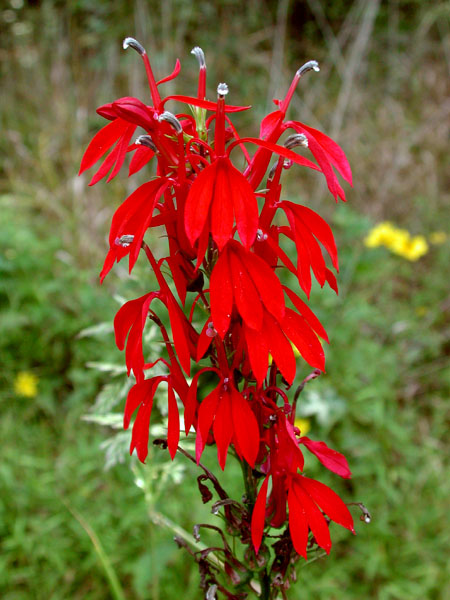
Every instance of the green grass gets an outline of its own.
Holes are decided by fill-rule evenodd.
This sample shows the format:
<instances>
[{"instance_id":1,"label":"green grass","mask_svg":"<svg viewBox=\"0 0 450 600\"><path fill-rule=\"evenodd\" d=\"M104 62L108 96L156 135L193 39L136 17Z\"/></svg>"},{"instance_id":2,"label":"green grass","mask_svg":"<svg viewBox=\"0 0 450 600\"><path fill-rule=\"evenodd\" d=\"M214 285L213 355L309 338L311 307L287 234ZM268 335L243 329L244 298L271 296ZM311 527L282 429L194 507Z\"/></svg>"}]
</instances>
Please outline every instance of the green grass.
<instances>
[{"instance_id":1,"label":"green grass","mask_svg":"<svg viewBox=\"0 0 450 600\"><path fill-rule=\"evenodd\" d=\"M2 85L1 138L0 205L3 238L0 247L0 433L2 444L0 467L0 598L7 600L110 599L150 600L200 598L199 577L187 554L175 546L171 529L155 525L159 512L190 533L195 523L217 520L201 502L196 483L197 470L179 456L172 465L164 452L154 447L144 468L123 451L128 439L122 432L83 419L122 409L123 375L87 367L87 363L123 364L108 327L95 336L77 334L88 327L111 322L119 303L112 296L135 297L148 286L119 268L100 288L97 277L106 247L104 239L113 210L128 191L125 179L88 190L87 181L74 179L80 157L90 135L100 126L93 107L124 94L145 95L141 66L134 56L118 54L122 37L134 33L152 49L158 72L168 71L179 54L185 73L177 89L195 89L195 61L188 59L191 46L201 44L207 53L209 82L228 80L237 103L254 103L259 116L266 101L269 72L277 73L277 58L271 52L276 34L276 6L269 3L212 2L203 14L198 3L173 1L164 15L141 1L130 10L125 1L109 3L70 2L64 8L47 0L37 8L16 2L0 17L8 34L0 41ZM350 203L335 210L314 177L292 178L287 197L309 203L332 222L340 251L340 296L314 288L311 302L332 338L327 353L327 374L308 385L299 402L299 413L311 421L310 437L324 440L347 455L354 475L349 483L327 474L311 459L307 471L333 486L347 501L363 501L373 515L370 526L358 521L356 538L334 525L331 556L300 567L290 598L406 600L448 598L448 445L445 440L450 386L447 271L450 254L448 241L413 264L382 249L365 249L362 239L373 224L387 218L417 234L442 230L449 210L443 175L447 137L445 125L445 2L427 9L420 3L399 2L381 6L366 60L361 58L338 138L348 153L355 172L355 190L348 193ZM308 3L296 3L285 31L285 56L276 87L283 89L300 62L313 56L322 60L321 78L309 79L295 100L295 115L329 132L342 85L325 30L314 22ZM346 3L334 3L324 10L346 59L362 23L357 11L346 25ZM25 370L38 376L38 395L33 399L14 394L15 376ZM239 499L241 473L231 460L223 484ZM154 424L164 422L163 409L154 412ZM206 451L205 462L214 466L214 450ZM250 116L240 121L251 135ZM202 541L214 543L214 536L202 533ZM240 18L225 19L232 8ZM303 18L305 35L297 36Z\"/></svg>"}]
</instances>

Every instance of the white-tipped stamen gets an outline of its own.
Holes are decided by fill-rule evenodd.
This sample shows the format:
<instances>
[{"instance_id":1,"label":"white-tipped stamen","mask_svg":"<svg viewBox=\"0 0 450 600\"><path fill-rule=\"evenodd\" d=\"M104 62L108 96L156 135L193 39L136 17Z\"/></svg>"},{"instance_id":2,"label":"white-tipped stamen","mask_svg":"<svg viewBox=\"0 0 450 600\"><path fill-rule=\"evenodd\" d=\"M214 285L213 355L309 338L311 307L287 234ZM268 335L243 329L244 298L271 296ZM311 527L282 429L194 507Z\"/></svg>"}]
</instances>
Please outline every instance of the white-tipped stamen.
<instances>
[{"instance_id":1,"label":"white-tipped stamen","mask_svg":"<svg viewBox=\"0 0 450 600\"><path fill-rule=\"evenodd\" d=\"M217 92L219 99L223 99L229 92L229 89L227 84L225 83L219 83L217 87Z\"/></svg>"},{"instance_id":2,"label":"white-tipped stamen","mask_svg":"<svg viewBox=\"0 0 450 600\"><path fill-rule=\"evenodd\" d=\"M290 149L300 146L307 148L308 146L308 140L305 134L294 134L292 135L291 135L285 140L284 144L285 148Z\"/></svg>"},{"instance_id":3,"label":"white-tipped stamen","mask_svg":"<svg viewBox=\"0 0 450 600\"><path fill-rule=\"evenodd\" d=\"M120 237L121 238L117 237L115 240L115 244L124 247L128 247L134 240L134 235L125 234Z\"/></svg>"},{"instance_id":4,"label":"white-tipped stamen","mask_svg":"<svg viewBox=\"0 0 450 600\"><path fill-rule=\"evenodd\" d=\"M135 144L140 145L146 146L152 150L156 153L157 152L157 148L156 146L149 135L141 135L135 140Z\"/></svg>"},{"instance_id":5,"label":"white-tipped stamen","mask_svg":"<svg viewBox=\"0 0 450 600\"><path fill-rule=\"evenodd\" d=\"M172 125L178 134L182 133L182 127L180 122L174 114L168 111L164 111L158 118L159 121L165 121Z\"/></svg>"},{"instance_id":6,"label":"white-tipped stamen","mask_svg":"<svg viewBox=\"0 0 450 600\"><path fill-rule=\"evenodd\" d=\"M297 75L300 77L305 73L311 70L316 71L314 72L319 72L320 70L318 62L314 60L311 60L306 63L297 71Z\"/></svg>"},{"instance_id":7,"label":"white-tipped stamen","mask_svg":"<svg viewBox=\"0 0 450 600\"><path fill-rule=\"evenodd\" d=\"M199 65L200 68L204 68L206 67L205 56L203 51L200 47L196 46L191 50L191 54L192 54L197 58Z\"/></svg>"},{"instance_id":8,"label":"white-tipped stamen","mask_svg":"<svg viewBox=\"0 0 450 600\"><path fill-rule=\"evenodd\" d=\"M134 38L130 37L128 37L123 40L123 49L125 50L129 47L131 47L138 52L141 56L145 54L146 54L146 52L142 45Z\"/></svg>"}]
</instances>

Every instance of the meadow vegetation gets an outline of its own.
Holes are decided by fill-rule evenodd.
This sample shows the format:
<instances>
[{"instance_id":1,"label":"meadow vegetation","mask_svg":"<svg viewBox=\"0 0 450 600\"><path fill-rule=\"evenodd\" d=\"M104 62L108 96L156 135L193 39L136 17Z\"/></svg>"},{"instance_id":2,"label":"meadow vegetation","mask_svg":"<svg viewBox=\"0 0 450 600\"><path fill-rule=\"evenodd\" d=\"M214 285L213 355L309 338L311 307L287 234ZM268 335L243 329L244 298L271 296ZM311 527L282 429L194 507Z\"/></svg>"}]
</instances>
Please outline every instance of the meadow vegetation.
<instances>
[{"instance_id":1,"label":"meadow vegetation","mask_svg":"<svg viewBox=\"0 0 450 600\"><path fill-rule=\"evenodd\" d=\"M313 288L311 302L332 340L327 352L327 374L312 382L300 398L299 416L309 421L311 438L324 439L348 456L354 479L331 483L346 501L363 501L373 515L371 525L357 521L357 538L335 529L331 557L302 564L290 598L403 600L448 598L448 467L449 321L448 270L450 239L444 230L449 218L449 197L444 174L448 145L450 103L446 94L449 68L450 10L447 2L356 0L351 2L224 0L208 3L188 0L69 2L8 0L0 11L1 124L0 205L0 384L2 459L0 463L0 597L6 600L199 599L198 576L188 556L173 543L172 521L191 533L193 523L217 520L199 500L195 468L178 457L173 465L161 451L152 447L146 467L127 457L128 434L119 429L126 384L122 357L113 344L112 319L121 301L147 292L152 286L144 264L130 282L122 265L100 287L97 276L107 249L106 236L112 212L137 182L128 183L124 174L109 184L88 188L86 177L76 178L83 150L101 123L94 108L124 94L147 98L141 62L121 49L122 38L132 34L146 46L158 75L170 72L178 56L183 70L170 89L196 91L196 60L188 53L195 44L205 49L210 98L218 81L228 82L232 104L254 104L252 111L236 118L250 136L273 98L283 93L297 67L313 57L321 63L321 74L307 76L293 100L295 117L330 134L345 149L354 171L354 189L347 192L348 204L335 207L316 176L296 170L288 186L288 198L308 204L332 222L340 254L339 296ZM386 221L426 240L429 250L417 259L365 241L376 224ZM239 495L238 467L230 464L223 485ZM152 415L155 435L163 435L164 413ZM304 364L298 380L309 373Z\"/></svg>"}]
</instances>

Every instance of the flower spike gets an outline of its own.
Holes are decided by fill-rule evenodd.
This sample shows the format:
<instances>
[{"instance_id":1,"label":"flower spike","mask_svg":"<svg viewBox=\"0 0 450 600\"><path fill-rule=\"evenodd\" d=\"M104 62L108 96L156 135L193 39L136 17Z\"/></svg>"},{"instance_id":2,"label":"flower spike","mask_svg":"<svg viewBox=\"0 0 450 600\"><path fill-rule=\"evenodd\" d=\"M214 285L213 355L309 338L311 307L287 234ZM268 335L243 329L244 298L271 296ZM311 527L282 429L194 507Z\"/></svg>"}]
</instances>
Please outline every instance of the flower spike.
<instances>
[{"instance_id":1,"label":"flower spike","mask_svg":"<svg viewBox=\"0 0 450 600\"><path fill-rule=\"evenodd\" d=\"M282 170L302 166L322 173L333 197L346 199L337 175L351 183L351 171L343 150L325 134L298 121L289 121L285 115L300 78L307 72L320 70L317 61L307 61L295 74L284 99L275 101L277 108L263 118L256 137L241 137L230 117L251 107L226 105L227 83L218 83L215 101L205 100L206 64L202 48L191 49L199 64L197 95L158 96L159 85L177 78L181 67L177 59L173 72L156 82L145 49L137 40L128 36L122 44L137 51L144 62L154 106L127 95L99 108L97 113L108 121L90 143L82 159L80 174L100 162L90 184L105 177L114 178L130 154L129 176L142 170L153 160L155 167L114 212L109 234L109 248L100 277L102 282L115 263L127 258L130 274L138 260L146 260L154 276L152 288L139 298L124 303L114 319L116 346L125 353L126 371L137 379L129 391L124 410L124 428L132 427L131 449L143 463L148 454L150 420L155 397L166 396L168 413L166 445L172 460L179 451L203 469L198 486L212 496L202 481L209 479L219 496L226 527L249 547L237 557L219 528L225 547L225 567L233 586L242 574L257 571L271 588L288 589L296 560L321 546L328 554L331 548L331 520L353 532L353 519L345 504L328 486L304 476L304 453L308 452L327 469L346 480L352 476L346 458L327 444L305 436L296 423L297 398L305 383L325 371L324 342L328 343L327 333L307 302L296 293L310 295L313 276L322 288L326 283L338 293L333 267L338 272L338 254L332 230L323 218L307 206L283 199L281 181ZM239 503L228 497L213 475L199 462L203 452L214 443L220 468L225 470L229 449L243 466L248 502ZM185 433L195 437L195 458L179 447L181 408ZM283 268L295 276L303 293L284 285ZM163 345L146 346L151 336L144 334L150 321ZM190 106L185 112L164 110L168 100ZM153 254L149 239L155 227L161 240ZM246 167L231 159L231 151L242 152ZM297 147L307 148L316 162L296 151ZM308 364L315 370L307 378L299 374ZM268 528L283 528L281 535L268 535ZM291 249L289 257L284 248L283 235ZM231 598L224 586L216 588ZM156 365L164 372L151 372Z\"/></svg>"}]
</instances>

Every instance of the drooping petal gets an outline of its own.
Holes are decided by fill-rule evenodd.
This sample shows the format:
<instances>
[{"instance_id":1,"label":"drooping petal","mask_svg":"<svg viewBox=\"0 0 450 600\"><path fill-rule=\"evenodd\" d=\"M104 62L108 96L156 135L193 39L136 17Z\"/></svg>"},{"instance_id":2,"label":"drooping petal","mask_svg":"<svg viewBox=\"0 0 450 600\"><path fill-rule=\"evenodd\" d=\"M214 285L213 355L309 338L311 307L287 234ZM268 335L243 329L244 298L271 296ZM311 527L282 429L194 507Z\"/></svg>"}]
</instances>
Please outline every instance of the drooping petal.
<instances>
[{"instance_id":1,"label":"drooping petal","mask_svg":"<svg viewBox=\"0 0 450 600\"><path fill-rule=\"evenodd\" d=\"M313 312L306 303L301 300L295 293L286 286L282 286L290 299L301 315L315 332L318 335L327 342L329 342L328 336L325 330L319 320Z\"/></svg>"},{"instance_id":2,"label":"drooping petal","mask_svg":"<svg viewBox=\"0 0 450 600\"><path fill-rule=\"evenodd\" d=\"M230 251L229 256L231 277L232 281L233 295L236 306L244 322L250 327L258 331L261 330L263 318L263 311L261 301L257 290L247 270L236 253Z\"/></svg>"},{"instance_id":3,"label":"drooping petal","mask_svg":"<svg viewBox=\"0 0 450 600\"><path fill-rule=\"evenodd\" d=\"M200 237L208 217L210 207L213 197L218 163L214 162L199 173L192 185L186 200L185 211L185 225L187 237L192 245Z\"/></svg>"},{"instance_id":4,"label":"drooping petal","mask_svg":"<svg viewBox=\"0 0 450 600\"><path fill-rule=\"evenodd\" d=\"M280 326L268 312L265 312L263 329L267 343L268 343L270 352L279 369L288 383L291 385L295 377L296 369L296 363L294 353L291 345L281 329Z\"/></svg>"},{"instance_id":5,"label":"drooping petal","mask_svg":"<svg viewBox=\"0 0 450 600\"><path fill-rule=\"evenodd\" d=\"M250 185L247 180L231 163L229 159L225 158L226 170L231 196L230 198L233 205L238 234L244 246L249 249L255 240L258 226L258 207L256 197Z\"/></svg>"},{"instance_id":6,"label":"drooping petal","mask_svg":"<svg viewBox=\"0 0 450 600\"><path fill-rule=\"evenodd\" d=\"M232 284L228 260L228 254L225 250L217 261L213 269L210 279L210 294L211 314L214 326L219 335L223 339L229 327L231 319L231 314L233 306L233 295Z\"/></svg>"},{"instance_id":7,"label":"drooping petal","mask_svg":"<svg viewBox=\"0 0 450 600\"><path fill-rule=\"evenodd\" d=\"M290 485L288 496L289 520L289 528L292 541L296 552L307 561L308 526L305 509Z\"/></svg>"},{"instance_id":8,"label":"drooping petal","mask_svg":"<svg viewBox=\"0 0 450 600\"><path fill-rule=\"evenodd\" d=\"M174 79L177 77L181 69L181 65L179 59L176 59L176 61L174 69L172 73L164 78L155 83L158 86Z\"/></svg>"},{"instance_id":9,"label":"drooping petal","mask_svg":"<svg viewBox=\"0 0 450 600\"><path fill-rule=\"evenodd\" d=\"M122 119L115 119L115 120L103 127L94 137L91 141L83 156L79 172L79 175L92 166L110 149L125 132L129 125L130 124Z\"/></svg>"},{"instance_id":10,"label":"drooping petal","mask_svg":"<svg viewBox=\"0 0 450 600\"><path fill-rule=\"evenodd\" d=\"M269 349L265 336L260 332L250 328L244 322L243 329L247 345L250 364L258 385L262 385L267 373Z\"/></svg>"},{"instance_id":11,"label":"drooping petal","mask_svg":"<svg viewBox=\"0 0 450 600\"><path fill-rule=\"evenodd\" d=\"M216 177L211 208L211 230L212 236L220 251L232 236L233 224L233 205L232 200L234 192L231 185L226 159L220 158L217 161Z\"/></svg>"},{"instance_id":12,"label":"drooping petal","mask_svg":"<svg viewBox=\"0 0 450 600\"><path fill-rule=\"evenodd\" d=\"M347 460L344 455L330 448L322 441L314 441L305 436L300 438L300 443L305 445L309 451L313 453L326 468L344 478L351 478L351 472L349 468Z\"/></svg>"},{"instance_id":13,"label":"drooping petal","mask_svg":"<svg viewBox=\"0 0 450 600\"><path fill-rule=\"evenodd\" d=\"M293 209L296 213L310 230L313 235L323 244L331 258L334 267L338 272L338 258L336 245L332 231L329 225L317 213L305 206L295 205Z\"/></svg>"},{"instance_id":14,"label":"drooping petal","mask_svg":"<svg viewBox=\"0 0 450 600\"><path fill-rule=\"evenodd\" d=\"M292 489L302 507L303 507L308 524L313 534L318 545L321 547L329 554L332 545L328 525L323 515L309 495L297 482L298 478L295 478L292 483Z\"/></svg>"},{"instance_id":15,"label":"drooping petal","mask_svg":"<svg viewBox=\"0 0 450 600\"><path fill-rule=\"evenodd\" d=\"M152 149L145 146L141 146L136 149L130 162L129 171L129 176L130 176L142 169L154 156L155 154Z\"/></svg>"},{"instance_id":16,"label":"drooping petal","mask_svg":"<svg viewBox=\"0 0 450 600\"><path fill-rule=\"evenodd\" d=\"M219 393L217 387L207 396L204 399L201 403L198 412L198 423L196 439L196 460L198 464L202 455L214 417L215 416L219 399Z\"/></svg>"},{"instance_id":17,"label":"drooping petal","mask_svg":"<svg viewBox=\"0 0 450 600\"><path fill-rule=\"evenodd\" d=\"M267 475L258 493L252 514L251 523L251 533L252 541L256 554L258 554L261 543L264 530L266 509L267 492L269 479Z\"/></svg>"},{"instance_id":18,"label":"drooping petal","mask_svg":"<svg viewBox=\"0 0 450 600\"><path fill-rule=\"evenodd\" d=\"M273 271L262 258L250 252L241 252L240 255L256 287L267 310L279 321L283 319L285 311L285 307L284 296L280 281Z\"/></svg>"},{"instance_id":19,"label":"drooping petal","mask_svg":"<svg viewBox=\"0 0 450 600\"><path fill-rule=\"evenodd\" d=\"M213 433L217 445L218 459L221 469L224 470L226 462L228 449L232 439L233 431L233 427L231 411L231 400L229 392L225 392L220 395L220 399L218 405L214 421Z\"/></svg>"},{"instance_id":20,"label":"drooping petal","mask_svg":"<svg viewBox=\"0 0 450 600\"><path fill-rule=\"evenodd\" d=\"M169 454L173 460L177 451L180 434L180 425L179 412L174 392L171 385L169 383L168 394L168 435L167 437Z\"/></svg>"},{"instance_id":21,"label":"drooping petal","mask_svg":"<svg viewBox=\"0 0 450 600\"><path fill-rule=\"evenodd\" d=\"M243 456L250 466L254 467L259 448L260 437L259 432L259 427L255 416L249 405L248 401L235 389L231 388L232 415L234 432Z\"/></svg>"},{"instance_id":22,"label":"drooping petal","mask_svg":"<svg viewBox=\"0 0 450 600\"><path fill-rule=\"evenodd\" d=\"M327 154L330 161L333 165L347 182L352 186L352 174L351 169L345 154L338 144L326 135L318 130L301 123L301 127L311 134L322 147Z\"/></svg>"},{"instance_id":23,"label":"drooping petal","mask_svg":"<svg viewBox=\"0 0 450 600\"><path fill-rule=\"evenodd\" d=\"M300 475L299 480L302 487L311 497L314 501L332 520L355 533L354 529L353 520L350 512L345 504L342 500L331 488L320 482Z\"/></svg>"},{"instance_id":24,"label":"drooping petal","mask_svg":"<svg viewBox=\"0 0 450 600\"><path fill-rule=\"evenodd\" d=\"M308 364L323 371L325 370L325 356L321 345L317 337L304 319L299 315L290 309L286 309L286 314L282 324L283 330L296 347L301 355Z\"/></svg>"}]
</instances>

